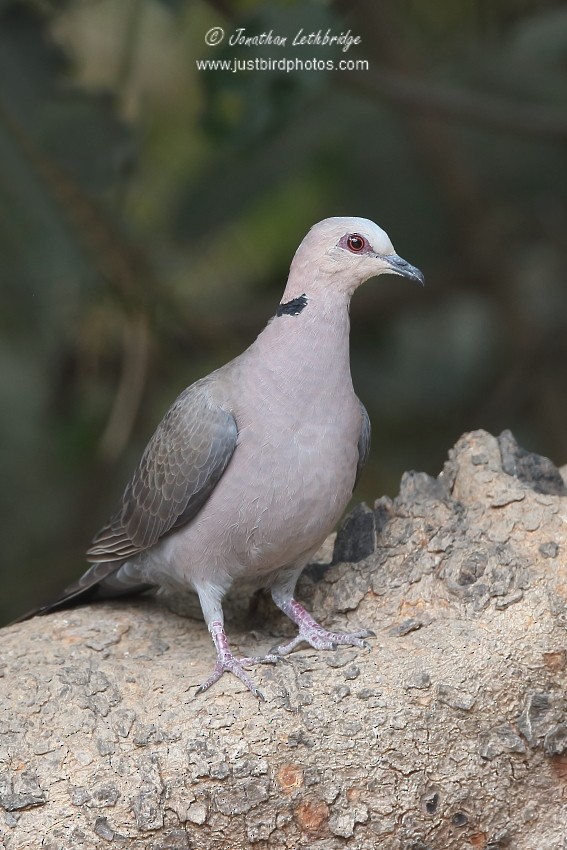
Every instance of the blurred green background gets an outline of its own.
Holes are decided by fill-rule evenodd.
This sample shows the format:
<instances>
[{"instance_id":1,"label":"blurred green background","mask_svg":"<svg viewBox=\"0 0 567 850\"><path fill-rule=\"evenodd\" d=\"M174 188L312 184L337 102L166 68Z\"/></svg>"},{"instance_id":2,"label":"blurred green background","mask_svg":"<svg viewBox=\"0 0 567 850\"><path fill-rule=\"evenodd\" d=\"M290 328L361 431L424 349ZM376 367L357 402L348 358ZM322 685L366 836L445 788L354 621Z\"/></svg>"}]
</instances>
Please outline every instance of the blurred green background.
<instances>
[{"instance_id":1,"label":"blurred green background","mask_svg":"<svg viewBox=\"0 0 567 850\"><path fill-rule=\"evenodd\" d=\"M396 493L401 472L414 467L437 475L449 448L465 429L513 430L521 443L564 464L567 459L567 6L551 0L315 0L260 2L256 0L0 0L0 247L1 311L0 434L3 621L44 599L83 570L83 551L119 495L154 427L178 391L249 345L276 308L294 250L311 224L330 215L365 215L385 227L401 256L423 269L427 282L424 291L396 277L382 277L359 290L352 304L352 376L373 421L373 451L356 500ZM200 72L195 60L259 58L367 60L368 71ZM348 51L290 46L298 29L360 35L362 43ZM229 47L226 39L241 26L249 36L266 32L288 36L288 47ZM227 32L223 44L207 48L204 34L217 25Z\"/></svg>"}]
</instances>

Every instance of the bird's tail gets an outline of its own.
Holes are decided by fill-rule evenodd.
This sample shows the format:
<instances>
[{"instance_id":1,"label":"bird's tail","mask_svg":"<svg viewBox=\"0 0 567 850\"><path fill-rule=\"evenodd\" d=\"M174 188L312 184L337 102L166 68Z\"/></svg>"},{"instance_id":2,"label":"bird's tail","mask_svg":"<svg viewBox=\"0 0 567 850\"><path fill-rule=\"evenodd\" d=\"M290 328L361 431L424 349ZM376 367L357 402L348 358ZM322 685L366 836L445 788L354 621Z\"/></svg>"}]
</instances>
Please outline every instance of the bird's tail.
<instances>
[{"instance_id":1,"label":"bird's tail","mask_svg":"<svg viewBox=\"0 0 567 850\"><path fill-rule=\"evenodd\" d=\"M134 580L127 576L117 576L124 562L101 562L94 564L85 572L81 578L64 589L63 593L55 599L31 610L14 620L10 624L22 622L37 616L91 602L118 598L129 595L136 595L152 589L153 585Z\"/></svg>"}]
</instances>

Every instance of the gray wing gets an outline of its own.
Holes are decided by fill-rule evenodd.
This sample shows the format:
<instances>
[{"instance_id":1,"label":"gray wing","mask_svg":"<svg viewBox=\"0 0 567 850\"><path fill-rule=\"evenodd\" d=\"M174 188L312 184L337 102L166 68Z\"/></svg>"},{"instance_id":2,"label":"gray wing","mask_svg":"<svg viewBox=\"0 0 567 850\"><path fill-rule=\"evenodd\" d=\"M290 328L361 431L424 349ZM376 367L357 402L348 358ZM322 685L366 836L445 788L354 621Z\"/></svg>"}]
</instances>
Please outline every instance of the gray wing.
<instances>
[{"instance_id":1,"label":"gray wing","mask_svg":"<svg viewBox=\"0 0 567 850\"><path fill-rule=\"evenodd\" d=\"M202 507L224 472L236 447L238 432L234 416L215 402L210 391L210 379L206 378L194 384L182 393L167 413L148 444L137 469L125 491L118 511L95 537L86 557L94 563L79 580L67 587L58 598L25 614L13 622L18 622L75 604L149 590L150 585L142 584L134 576L130 582L127 576L119 579L116 574L124 560L155 544L162 536L188 522Z\"/></svg>"},{"instance_id":2,"label":"gray wing","mask_svg":"<svg viewBox=\"0 0 567 850\"><path fill-rule=\"evenodd\" d=\"M236 447L238 432L234 416L217 403L211 395L208 379L194 384L183 392L169 410L151 439L134 474L123 495L120 508L95 537L87 553L87 559L96 562L120 561L137 554L155 544L161 537L191 520L206 501L225 470Z\"/></svg>"},{"instance_id":3,"label":"gray wing","mask_svg":"<svg viewBox=\"0 0 567 850\"><path fill-rule=\"evenodd\" d=\"M361 428L358 443L358 448L359 456L355 481L353 491L356 487L365 464L369 456L371 441L371 425L369 417L365 407L359 399L362 417Z\"/></svg>"}]
</instances>

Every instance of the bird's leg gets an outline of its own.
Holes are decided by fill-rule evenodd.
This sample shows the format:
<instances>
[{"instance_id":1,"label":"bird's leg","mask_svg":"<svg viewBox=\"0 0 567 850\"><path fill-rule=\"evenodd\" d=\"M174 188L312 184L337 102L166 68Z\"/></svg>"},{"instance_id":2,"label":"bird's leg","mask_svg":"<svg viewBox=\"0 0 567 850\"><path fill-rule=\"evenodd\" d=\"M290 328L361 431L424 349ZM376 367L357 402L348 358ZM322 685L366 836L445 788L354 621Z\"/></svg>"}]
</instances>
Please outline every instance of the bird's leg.
<instances>
[{"instance_id":1,"label":"bird's leg","mask_svg":"<svg viewBox=\"0 0 567 850\"><path fill-rule=\"evenodd\" d=\"M214 642L217 653L217 661L210 677L198 687L197 694L202 693L219 680L225 671L231 672L239 678L253 694L263 700L264 696L244 669L243 664L251 663L254 659L243 658L239 659L234 656L229 646L222 620L214 620L209 625L209 629Z\"/></svg>"},{"instance_id":2,"label":"bird's leg","mask_svg":"<svg viewBox=\"0 0 567 850\"><path fill-rule=\"evenodd\" d=\"M362 630L350 633L340 633L327 630L317 623L304 607L291 596L279 593L275 586L272 590L272 597L275 603L299 628L299 634L290 641L272 649L272 654L282 656L288 654L301 643L306 642L316 649L334 649L341 645L348 645L369 648L366 638L375 634L370 630Z\"/></svg>"},{"instance_id":3,"label":"bird's leg","mask_svg":"<svg viewBox=\"0 0 567 850\"><path fill-rule=\"evenodd\" d=\"M207 680L198 687L197 694L202 693L219 680L225 671L229 671L239 678L253 694L261 699L265 699L263 695L246 671L244 667L259 662L275 663L278 659L273 655L268 655L264 657L250 657L236 658L229 645L224 628L224 619L222 607L222 600L226 591L227 587L209 581L194 586L199 596L202 611L217 652L217 661L212 673Z\"/></svg>"}]
</instances>

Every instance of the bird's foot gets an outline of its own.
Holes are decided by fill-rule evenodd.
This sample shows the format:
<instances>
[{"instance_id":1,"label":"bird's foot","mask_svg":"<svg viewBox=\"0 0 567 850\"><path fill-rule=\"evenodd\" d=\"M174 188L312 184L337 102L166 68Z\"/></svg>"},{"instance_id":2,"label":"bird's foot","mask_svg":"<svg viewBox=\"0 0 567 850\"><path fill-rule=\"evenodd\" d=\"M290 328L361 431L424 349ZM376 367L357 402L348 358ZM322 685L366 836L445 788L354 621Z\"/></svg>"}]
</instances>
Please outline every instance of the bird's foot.
<instances>
[{"instance_id":1,"label":"bird's foot","mask_svg":"<svg viewBox=\"0 0 567 850\"><path fill-rule=\"evenodd\" d=\"M276 656L284 656L290 653L301 643L306 642L314 648L330 650L342 645L356 646L365 649L369 649L370 645L364 638L375 636L371 630L362 630L350 633L344 633L329 631L320 626L314 628L301 628L297 636L287 643L274 647L270 652Z\"/></svg>"},{"instance_id":2,"label":"bird's foot","mask_svg":"<svg viewBox=\"0 0 567 850\"><path fill-rule=\"evenodd\" d=\"M201 694L218 681L225 672L230 672L239 678L253 694L261 700L265 700L264 695L244 668L259 663L277 663L278 659L277 655L270 653L265 656L260 656L236 658L230 649L222 623L214 622L210 628L217 652L217 661L212 673L207 680L197 688L196 694Z\"/></svg>"},{"instance_id":3,"label":"bird's foot","mask_svg":"<svg viewBox=\"0 0 567 850\"><path fill-rule=\"evenodd\" d=\"M209 688L220 679L224 672L231 672L241 680L251 692L255 696L262 700L265 700L263 693L244 669L243 662L246 663L250 659L239 659L228 653L219 658L216 663L213 671L209 678L197 688L196 694L201 694Z\"/></svg>"},{"instance_id":4,"label":"bird's foot","mask_svg":"<svg viewBox=\"0 0 567 850\"><path fill-rule=\"evenodd\" d=\"M287 643L274 647L270 654L276 656L284 656L290 653L300 644L304 642L317 649L335 649L342 645L356 646L365 649L371 648L365 638L376 636L373 631L367 629L346 633L329 631L318 624L311 616L296 600L292 600L279 607L299 626L299 632L297 636Z\"/></svg>"}]
</instances>

